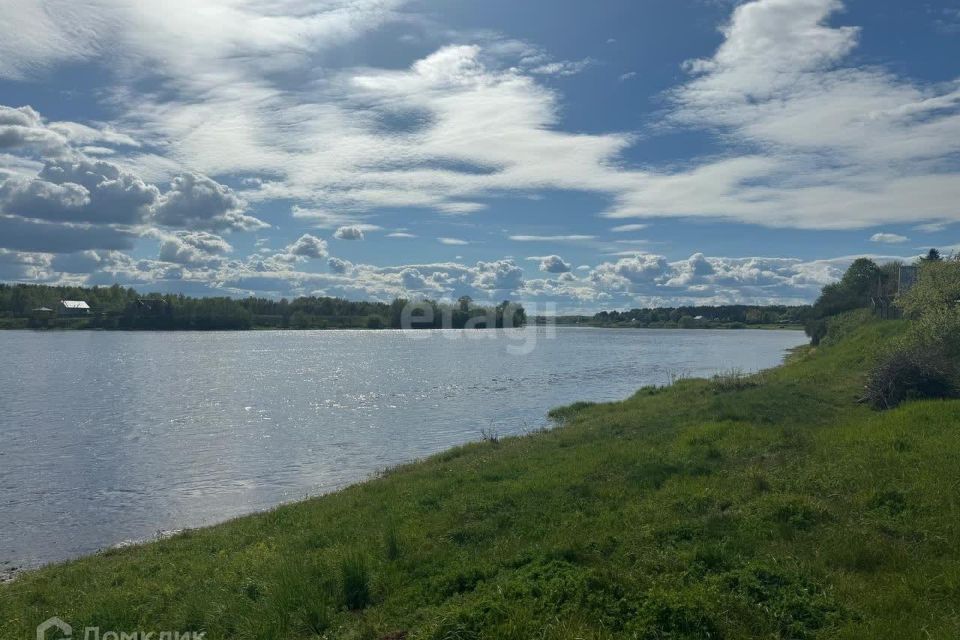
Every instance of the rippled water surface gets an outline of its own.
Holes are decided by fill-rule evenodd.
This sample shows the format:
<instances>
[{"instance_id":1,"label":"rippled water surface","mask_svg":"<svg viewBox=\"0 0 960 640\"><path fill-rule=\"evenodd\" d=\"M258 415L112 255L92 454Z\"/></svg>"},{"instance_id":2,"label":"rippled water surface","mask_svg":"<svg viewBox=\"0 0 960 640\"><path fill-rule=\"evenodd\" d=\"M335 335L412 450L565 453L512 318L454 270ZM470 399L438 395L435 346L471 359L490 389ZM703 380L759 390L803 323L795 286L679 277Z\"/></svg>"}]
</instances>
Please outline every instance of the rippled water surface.
<instances>
[{"instance_id":1,"label":"rippled water surface","mask_svg":"<svg viewBox=\"0 0 960 640\"><path fill-rule=\"evenodd\" d=\"M493 429L505 436L544 425L547 409L575 401L624 399L642 385L665 383L677 376L703 376L729 369L757 370L780 363L785 350L806 341L802 333L790 331L618 330L559 328L552 338L546 329L513 331L433 332L365 331L177 333L123 332L0 332L0 559L0 570L63 559L164 531L212 523L308 495L330 491L381 469L478 438L482 429Z\"/></svg>"}]
</instances>

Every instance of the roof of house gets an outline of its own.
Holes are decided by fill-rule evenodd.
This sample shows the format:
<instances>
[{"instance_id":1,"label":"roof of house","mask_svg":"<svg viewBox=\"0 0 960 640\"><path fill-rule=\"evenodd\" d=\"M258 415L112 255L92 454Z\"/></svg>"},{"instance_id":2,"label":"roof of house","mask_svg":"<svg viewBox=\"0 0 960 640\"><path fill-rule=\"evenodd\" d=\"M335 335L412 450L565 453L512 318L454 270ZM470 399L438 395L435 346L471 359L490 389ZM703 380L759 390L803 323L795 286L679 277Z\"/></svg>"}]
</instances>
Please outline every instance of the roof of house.
<instances>
[{"instance_id":1,"label":"roof of house","mask_svg":"<svg viewBox=\"0 0 960 640\"><path fill-rule=\"evenodd\" d=\"M89 305L84 301L80 301L62 300L61 303L62 306L68 309L90 309Z\"/></svg>"}]
</instances>

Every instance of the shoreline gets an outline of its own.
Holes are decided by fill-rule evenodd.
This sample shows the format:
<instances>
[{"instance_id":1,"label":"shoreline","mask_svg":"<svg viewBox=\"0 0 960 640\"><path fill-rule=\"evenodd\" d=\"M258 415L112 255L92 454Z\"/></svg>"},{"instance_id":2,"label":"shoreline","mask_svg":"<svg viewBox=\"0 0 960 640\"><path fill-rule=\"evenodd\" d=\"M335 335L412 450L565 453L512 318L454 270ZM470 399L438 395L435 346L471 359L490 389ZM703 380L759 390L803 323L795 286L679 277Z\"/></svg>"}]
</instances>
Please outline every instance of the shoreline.
<instances>
[{"instance_id":1,"label":"shoreline","mask_svg":"<svg viewBox=\"0 0 960 640\"><path fill-rule=\"evenodd\" d=\"M764 325L736 327L718 326L676 327L604 325L548 324L528 323L520 327L431 328L408 328L331 327L325 328L307 328L253 327L245 329L202 329L190 328L178 329L140 328L70 327L20 327L0 326L0 331L28 331L40 333L91 332L131 333L149 332L160 333L250 333L270 331L279 332L329 332L352 331L375 332L432 331L490 331L517 330L533 328L570 329L660 330L699 331L709 330L722 331L804 331L804 326L768 326Z\"/></svg>"}]
</instances>

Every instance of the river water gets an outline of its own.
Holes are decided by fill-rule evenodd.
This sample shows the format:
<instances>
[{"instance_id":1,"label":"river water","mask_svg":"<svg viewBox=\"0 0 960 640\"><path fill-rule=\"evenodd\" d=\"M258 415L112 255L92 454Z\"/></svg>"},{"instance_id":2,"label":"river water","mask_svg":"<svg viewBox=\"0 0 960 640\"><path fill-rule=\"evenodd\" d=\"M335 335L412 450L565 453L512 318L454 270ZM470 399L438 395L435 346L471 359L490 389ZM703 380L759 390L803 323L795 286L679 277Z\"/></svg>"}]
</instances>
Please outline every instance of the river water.
<instances>
[{"instance_id":1,"label":"river water","mask_svg":"<svg viewBox=\"0 0 960 640\"><path fill-rule=\"evenodd\" d=\"M66 559L128 541L150 538L161 532L209 524L292 500L334 490L382 469L479 438L484 429L508 436L544 426L548 409L580 400L621 400L643 385L667 383L679 376L706 376L733 369L752 371L778 364L787 350L807 340L797 331L529 328L505 331L273 331L200 333L0 331L0 573Z\"/></svg>"}]
</instances>

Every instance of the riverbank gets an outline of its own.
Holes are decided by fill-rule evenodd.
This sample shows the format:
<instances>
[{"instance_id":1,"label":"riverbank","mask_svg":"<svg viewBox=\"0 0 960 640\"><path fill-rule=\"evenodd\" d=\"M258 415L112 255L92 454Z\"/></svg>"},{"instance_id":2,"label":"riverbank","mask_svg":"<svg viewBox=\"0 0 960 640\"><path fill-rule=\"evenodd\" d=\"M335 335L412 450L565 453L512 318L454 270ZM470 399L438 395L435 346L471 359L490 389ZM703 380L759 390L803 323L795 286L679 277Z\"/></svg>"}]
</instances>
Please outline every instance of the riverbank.
<instances>
[{"instance_id":1,"label":"riverbank","mask_svg":"<svg viewBox=\"0 0 960 640\"><path fill-rule=\"evenodd\" d=\"M903 331L901 322L868 323L838 343L799 351L782 367L753 376L682 381L669 388L645 388L624 402L574 405L552 412L562 427L522 438L496 439L461 447L334 494L141 546L121 549L24 574L0 590L0 638L31 637L37 624L55 614L79 629L205 631L207 637L453 638L764 637L957 637L960 619L954 605L960 597L958 470L960 402L916 402L880 414L856 403L871 355Z\"/></svg>"}]
</instances>

